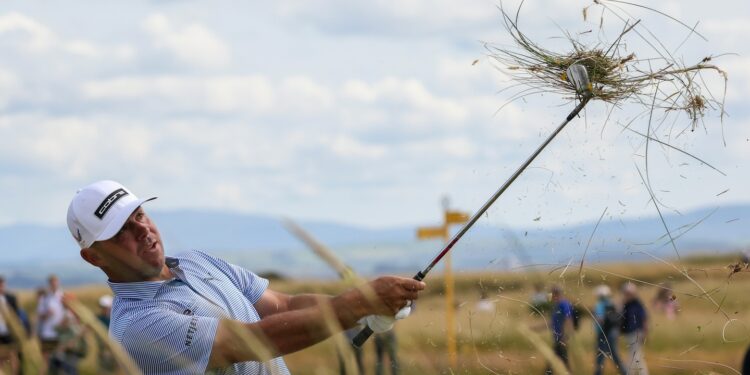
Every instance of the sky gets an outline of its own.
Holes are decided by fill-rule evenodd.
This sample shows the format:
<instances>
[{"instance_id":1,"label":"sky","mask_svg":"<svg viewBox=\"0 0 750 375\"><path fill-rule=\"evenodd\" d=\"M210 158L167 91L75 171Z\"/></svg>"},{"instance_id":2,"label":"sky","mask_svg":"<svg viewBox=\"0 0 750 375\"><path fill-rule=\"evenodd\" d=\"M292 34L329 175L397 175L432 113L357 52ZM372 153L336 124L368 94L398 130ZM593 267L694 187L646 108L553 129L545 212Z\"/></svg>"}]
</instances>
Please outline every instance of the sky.
<instances>
[{"instance_id":1,"label":"sky","mask_svg":"<svg viewBox=\"0 0 750 375\"><path fill-rule=\"evenodd\" d=\"M510 46L497 1L294 0L267 2L191 1L187 0L67 2L10 1L0 4L0 225L27 223L64 226L65 210L76 189L100 179L119 180L139 196L158 195L153 210L193 208L276 215L377 227L438 223L441 197L449 195L452 208L475 211L571 111L575 103L550 93L508 103L513 83L488 54L485 44ZM663 210L678 211L750 202L750 113L747 98L750 94L750 6L746 0L658 2L659 9L697 29L705 41L674 21L637 7L622 5L622 12L628 12L662 40L680 61L690 65L709 55L729 75L723 123L717 111L709 111L693 133L685 116L674 116L657 136L710 163L724 175L672 149L650 145L648 177ZM627 102L614 110L596 101L587 107L495 204L483 221L487 224L555 226L597 219L606 208L608 220L656 214L654 205L639 173L645 171L645 143L642 137L621 128L644 108ZM586 21L582 11L591 1L545 0L525 2L520 13L521 29L550 50L569 51L571 46L560 36L567 32L586 43L612 39L623 23L597 6L589 7ZM654 53L635 37L626 47L643 59ZM723 80L707 73L707 83L720 97ZM644 133L649 122L641 116L631 126ZM502 6L514 11L518 2L505 1Z\"/></svg>"}]
</instances>

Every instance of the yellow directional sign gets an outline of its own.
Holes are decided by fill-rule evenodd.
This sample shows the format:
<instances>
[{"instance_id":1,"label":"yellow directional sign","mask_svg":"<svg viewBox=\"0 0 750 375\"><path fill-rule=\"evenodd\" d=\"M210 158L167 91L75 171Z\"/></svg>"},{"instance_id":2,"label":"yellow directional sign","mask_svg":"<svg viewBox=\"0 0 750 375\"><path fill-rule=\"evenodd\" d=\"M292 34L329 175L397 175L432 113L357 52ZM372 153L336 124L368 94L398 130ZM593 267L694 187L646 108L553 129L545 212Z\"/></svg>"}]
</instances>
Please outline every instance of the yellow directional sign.
<instances>
[{"instance_id":1,"label":"yellow directional sign","mask_svg":"<svg viewBox=\"0 0 750 375\"><path fill-rule=\"evenodd\" d=\"M417 230L417 238L421 240L426 239L436 239L434 238L444 239L447 235L447 226L439 226L437 227L419 227Z\"/></svg>"},{"instance_id":2,"label":"yellow directional sign","mask_svg":"<svg viewBox=\"0 0 750 375\"><path fill-rule=\"evenodd\" d=\"M449 360L450 368L457 369L457 350L455 322L455 308L454 285L450 252L443 258L445 267L444 270L446 309L446 343L449 356ZM470 214L449 209L449 201L446 196L443 201L444 217L444 223L442 226L430 227L419 227L417 230L417 238L421 240L428 239L443 239L446 243L449 239L449 227L453 224L464 224L470 220Z\"/></svg>"},{"instance_id":3,"label":"yellow directional sign","mask_svg":"<svg viewBox=\"0 0 750 375\"><path fill-rule=\"evenodd\" d=\"M445 224L461 224L466 223L470 219L470 215L468 213L457 211L445 210Z\"/></svg>"}]
</instances>

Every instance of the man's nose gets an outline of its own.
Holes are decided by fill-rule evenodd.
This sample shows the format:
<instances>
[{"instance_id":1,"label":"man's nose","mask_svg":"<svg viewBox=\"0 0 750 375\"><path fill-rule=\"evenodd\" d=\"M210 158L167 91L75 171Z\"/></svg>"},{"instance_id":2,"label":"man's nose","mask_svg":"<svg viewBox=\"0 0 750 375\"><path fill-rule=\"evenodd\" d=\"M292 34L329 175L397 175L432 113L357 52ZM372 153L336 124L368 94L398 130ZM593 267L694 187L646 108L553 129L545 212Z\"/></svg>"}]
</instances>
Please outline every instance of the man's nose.
<instances>
[{"instance_id":1,"label":"man's nose","mask_svg":"<svg viewBox=\"0 0 750 375\"><path fill-rule=\"evenodd\" d=\"M138 222L134 222L130 225L132 225L133 231L135 235L135 237L138 241L142 240L147 236L149 232L149 228L147 224L146 223Z\"/></svg>"}]
</instances>

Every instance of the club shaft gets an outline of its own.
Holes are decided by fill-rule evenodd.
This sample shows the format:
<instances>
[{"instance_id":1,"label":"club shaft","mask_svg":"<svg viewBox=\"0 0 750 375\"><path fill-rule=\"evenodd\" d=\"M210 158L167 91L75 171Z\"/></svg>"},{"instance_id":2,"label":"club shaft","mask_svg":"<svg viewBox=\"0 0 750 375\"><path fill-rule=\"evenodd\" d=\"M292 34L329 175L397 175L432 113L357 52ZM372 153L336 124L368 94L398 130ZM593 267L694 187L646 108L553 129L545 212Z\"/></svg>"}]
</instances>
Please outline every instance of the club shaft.
<instances>
[{"instance_id":1,"label":"club shaft","mask_svg":"<svg viewBox=\"0 0 750 375\"><path fill-rule=\"evenodd\" d=\"M555 130L515 172L490 198L451 239L441 251L424 270L418 272L413 278L418 281L423 280L431 270L454 246L462 237L489 208L521 174L545 148L563 129L585 106L592 96L589 92L582 97L580 102L559 126ZM360 348L364 343L373 333L372 329L366 326L356 335L352 341L353 346Z\"/></svg>"},{"instance_id":2,"label":"club shaft","mask_svg":"<svg viewBox=\"0 0 750 375\"><path fill-rule=\"evenodd\" d=\"M489 199L452 238L443 249L432 261L425 269L418 273L415 279L419 276L419 280L423 279L431 270L454 246L463 236L507 189L521 174L546 147L563 129L584 107L590 99L591 95L585 95L580 102L566 118L556 129L514 173Z\"/></svg>"}]
</instances>

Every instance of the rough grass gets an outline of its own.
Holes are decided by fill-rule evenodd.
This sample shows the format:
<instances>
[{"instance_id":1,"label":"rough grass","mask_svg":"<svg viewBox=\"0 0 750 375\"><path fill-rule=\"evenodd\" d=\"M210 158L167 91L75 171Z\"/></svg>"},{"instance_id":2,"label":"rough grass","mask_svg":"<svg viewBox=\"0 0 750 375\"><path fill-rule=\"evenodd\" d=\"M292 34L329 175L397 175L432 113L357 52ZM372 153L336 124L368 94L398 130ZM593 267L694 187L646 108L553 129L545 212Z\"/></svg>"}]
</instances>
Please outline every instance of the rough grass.
<instances>
[{"instance_id":1,"label":"rough grass","mask_svg":"<svg viewBox=\"0 0 750 375\"><path fill-rule=\"evenodd\" d=\"M648 307L662 282L671 282L681 309L676 319L671 321L651 310L652 324L646 347L647 360L652 374L734 374L726 365L737 370L750 340L750 302L745 295L750 283L750 273L743 271L729 276L734 257L697 256L683 259L681 266L720 302L729 319L718 313L714 305L701 296L694 284L667 265L654 263L631 263L585 266L580 277L576 268L567 270L548 268L524 272L456 274L458 368L449 369L446 351L444 289L440 275L436 274L427 279L428 289L417 305L413 316L397 324L402 374L525 374L542 373L545 366L544 357L518 328L520 324L529 327L546 341L550 335L545 326L545 320L534 314L524 302L529 299L534 282L557 283L563 286L569 299L589 308L595 303L591 288L603 281L615 289L625 280L639 280L641 296ZM339 372L333 339L285 357L292 373L297 375L330 374ZM584 318L571 344L571 354L574 374L592 373L594 340L592 320ZM292 280L273 282L272 288L289 293L308 292L335 293L347 287L338 281ZM76 295L81 303L95 311L98 297L110 291L102 285L67 290ZM475 311L481 288L496 302L494 312ZM365 360L369 375L374 373L374 344L368 341L365 348ZM21 299L27 308L34 308L30 293L21 293ZM615 374L609 363L604 374ZM625 348L621 346L621 356L626 357Z\"/></svg>"}]
</instances>

